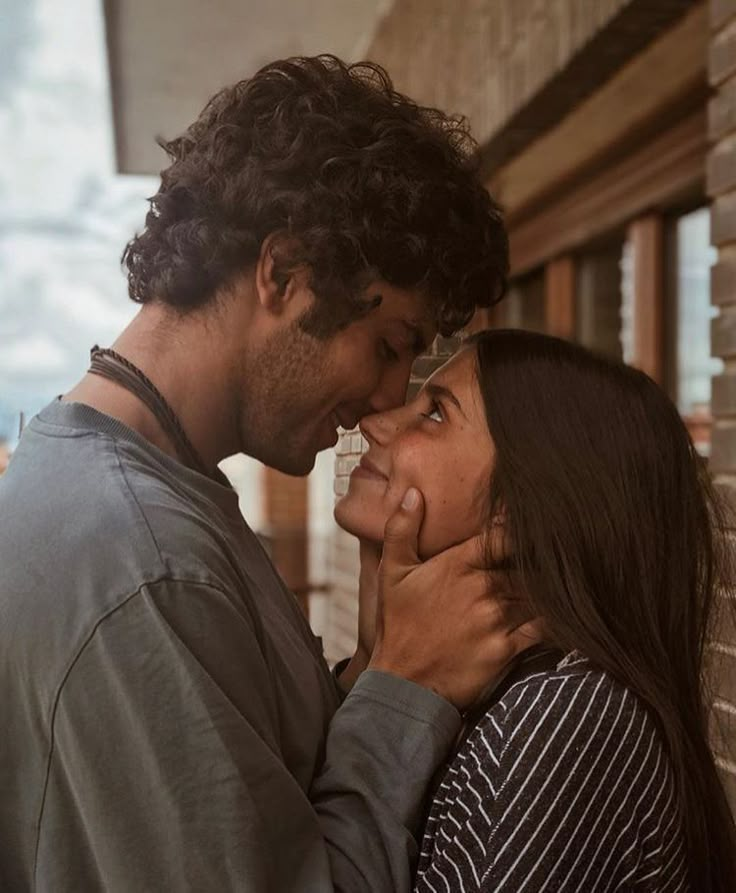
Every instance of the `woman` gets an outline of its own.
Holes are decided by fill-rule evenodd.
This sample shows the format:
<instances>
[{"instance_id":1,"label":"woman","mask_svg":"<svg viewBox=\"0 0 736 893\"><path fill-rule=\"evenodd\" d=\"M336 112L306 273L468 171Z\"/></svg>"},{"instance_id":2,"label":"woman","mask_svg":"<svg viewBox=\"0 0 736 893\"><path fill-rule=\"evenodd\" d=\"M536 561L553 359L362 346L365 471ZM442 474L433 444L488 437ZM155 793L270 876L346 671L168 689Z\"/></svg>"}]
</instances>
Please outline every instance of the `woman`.
<instances>
[{"instance_id":1,"label":"woman","mask_svg":"<svg viewBox=\"0 0 736 893\"><path fill-rule=\"evenodd\" d=\"M736 891L736 840L733 823L708 745L708 696L704 688L704 646L715 624L716 590L727 557L716 531L725 523L722 510L675 407L645 374L554 338L517 331L492 331L479 334L433 376L408 406L364 419L361 428L370 446L335 512L338 522L364 542L380 543L384 523L410 485L421 490L426 504L418 551L425 557L485 530L489 573L507 571L545 627L545 645L528 650L485 702L466 717L466 732L433 796L421 850L416 885L417 891L699 891Z\"/></svg>"}]
</instances>

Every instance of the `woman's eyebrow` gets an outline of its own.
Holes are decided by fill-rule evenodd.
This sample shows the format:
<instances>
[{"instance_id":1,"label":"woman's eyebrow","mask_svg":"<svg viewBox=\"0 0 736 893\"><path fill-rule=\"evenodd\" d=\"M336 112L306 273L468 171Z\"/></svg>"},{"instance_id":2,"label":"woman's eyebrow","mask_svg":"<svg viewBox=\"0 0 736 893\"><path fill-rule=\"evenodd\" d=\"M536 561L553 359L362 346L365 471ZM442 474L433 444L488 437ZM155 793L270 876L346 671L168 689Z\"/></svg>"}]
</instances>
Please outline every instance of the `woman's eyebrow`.
<instances>
[{"instance_id":1,"label":"woman's eyebrow","mask_svg":"<svg viewBox=\"0 0 736 893\"><path fill-rule=\"evenodd\" d=\"M450 389L440 385L432 383L425 384L425 390L433 397L442 397L452 402L466 419L468 419L458 399Z\"/></svg>"}]
</instances>

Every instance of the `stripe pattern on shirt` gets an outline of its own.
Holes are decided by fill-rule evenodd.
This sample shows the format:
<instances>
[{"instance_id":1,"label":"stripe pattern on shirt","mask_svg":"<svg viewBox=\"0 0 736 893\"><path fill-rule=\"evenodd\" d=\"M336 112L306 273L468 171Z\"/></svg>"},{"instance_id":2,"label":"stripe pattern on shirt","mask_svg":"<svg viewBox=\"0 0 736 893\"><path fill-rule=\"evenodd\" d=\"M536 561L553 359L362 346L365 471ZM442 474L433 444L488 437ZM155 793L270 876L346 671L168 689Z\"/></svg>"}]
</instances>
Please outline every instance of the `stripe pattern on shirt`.
<instances>
[{"instance_id":1,"label":"stripe pattern on shirt","mask_svg":"<svg viewBox=\"0 0 736 893\"><path fill-rule=\"evenodd\" d=\"M460 747L434 797L424 835L415 890L419 893L454 893L458 891L484 891L496 893L541 893L545 891L680 893L690 890L671 767L652 716L632 693L575 651L561 660L558 652L531 653L514 671L506 687Z\"/></svg>"}]
</instances>

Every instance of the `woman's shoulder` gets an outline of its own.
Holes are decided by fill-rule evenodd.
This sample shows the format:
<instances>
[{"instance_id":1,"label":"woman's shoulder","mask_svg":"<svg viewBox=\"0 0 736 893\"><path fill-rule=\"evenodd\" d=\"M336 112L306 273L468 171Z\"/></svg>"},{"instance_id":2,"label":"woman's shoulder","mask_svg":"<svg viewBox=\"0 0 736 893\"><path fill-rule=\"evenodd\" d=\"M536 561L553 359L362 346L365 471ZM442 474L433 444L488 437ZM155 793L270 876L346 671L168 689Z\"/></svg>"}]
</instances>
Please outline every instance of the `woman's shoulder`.
<instances>
[{"instance_id":1,"label":"woman's shoulder","mask_svg":"<svg viewBox=\"0 0 736 893\"><path fill-rule=\"evenodd\" d=\"M671 768L656 722L641 700L623 684L575 651L570 654L538 650L526 654L495 692L459 748L435 796L423 844L418 889L433 889L423 883L437 874L461 873L474 881L466 889L515 889L531 877L573 883L574 889L597 889L595 878L623 881L658 871L680 875L681 846Z\"/></svg>"},{"instance_id":2,"label":"woman's shoulder","mask_svg":"<svg viewBox=\"0 0 736 893\"><path fill-rule=\"evenodd\" d=\"M486 706L482 716L476 717L477 725L492 724L505 728L509 734L522 727L528 735L535 730L547 735L555 728L564 729L573 726L577 731L586 726L591 732L602 729L609 730L611 722L628 724L635 716L647 725L653 722L644 704L622 683L604 670L596 666L578 650L566 654L550 649L536 649L524 655Z\"/></svg>"},{"instance_id":3,"label":"woman's shoulder","mask_svg":"<svg viewBox=\"0 0 736 893\"><path fill-rule=\"evenodd\" d=\"M540 779L574 779L617 778L617 783L626 778L636 787L649 781L644 773L631 777L631 770L640 768L643 761L657 768L664 781L669 772L663 741L657 724L645 704L622 683L577 652L565 653L537 650L521 660L480 716L476 715L457 754L460 766L468 761L478 769L487 767L493 774L492 797L497 796L499 789L529 781L530 776ZM612 777L608 772L612 766L618 767L618 774Z\"/></svg>"}]
</instances>

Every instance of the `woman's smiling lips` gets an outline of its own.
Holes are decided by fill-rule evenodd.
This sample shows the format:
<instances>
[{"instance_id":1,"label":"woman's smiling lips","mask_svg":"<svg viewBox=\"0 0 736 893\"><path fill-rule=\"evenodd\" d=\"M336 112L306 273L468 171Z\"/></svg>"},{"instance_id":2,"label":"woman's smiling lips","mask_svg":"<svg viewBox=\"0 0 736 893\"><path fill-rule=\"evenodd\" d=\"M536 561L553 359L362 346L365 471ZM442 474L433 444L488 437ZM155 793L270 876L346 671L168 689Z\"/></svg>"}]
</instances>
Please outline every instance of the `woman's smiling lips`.
<instances>
[{"instance_id":1,"label":"woman's smiling lips","mask_svg":"<svg viewBox=\"0 0 736 893\"><path fill-rule=\"evenodd\" d=\"M352 475L358 477L386 482L388 479L386 475L380 471L366 455L363 455L358 466L353 470Z\"/></svg>"}]
</instances>

